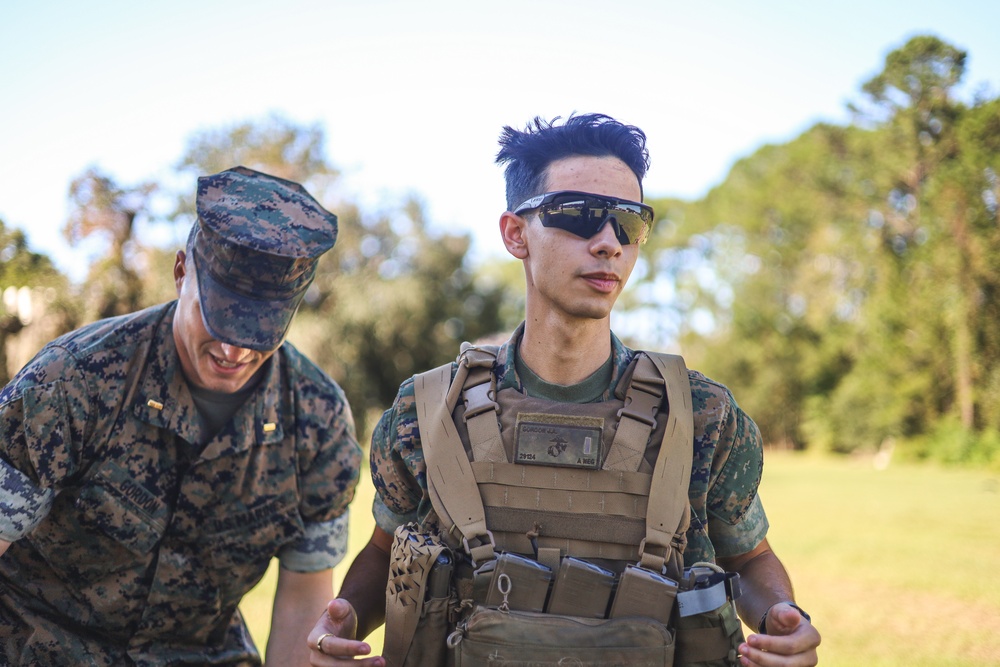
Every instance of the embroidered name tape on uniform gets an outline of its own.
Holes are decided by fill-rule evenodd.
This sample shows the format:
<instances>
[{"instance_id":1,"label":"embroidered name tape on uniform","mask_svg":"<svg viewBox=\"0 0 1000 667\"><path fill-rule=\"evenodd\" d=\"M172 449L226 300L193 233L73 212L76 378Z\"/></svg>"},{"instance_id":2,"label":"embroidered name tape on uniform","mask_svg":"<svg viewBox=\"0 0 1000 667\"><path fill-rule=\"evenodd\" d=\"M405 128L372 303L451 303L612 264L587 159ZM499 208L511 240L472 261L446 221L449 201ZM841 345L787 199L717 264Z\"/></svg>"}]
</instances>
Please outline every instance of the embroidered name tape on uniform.
<instances>
[{"instance_id":1,"label":"embroidered name tape on uniform","mask_svg":"<svg viewBox=\"0 0 1000 667\"><path fill-rule=\"evenodd\" d=\"M522 413L517 418L514 463L586 468L597 469L600 463L603 418L535 413Z\"/></svg>"}]
</instances>

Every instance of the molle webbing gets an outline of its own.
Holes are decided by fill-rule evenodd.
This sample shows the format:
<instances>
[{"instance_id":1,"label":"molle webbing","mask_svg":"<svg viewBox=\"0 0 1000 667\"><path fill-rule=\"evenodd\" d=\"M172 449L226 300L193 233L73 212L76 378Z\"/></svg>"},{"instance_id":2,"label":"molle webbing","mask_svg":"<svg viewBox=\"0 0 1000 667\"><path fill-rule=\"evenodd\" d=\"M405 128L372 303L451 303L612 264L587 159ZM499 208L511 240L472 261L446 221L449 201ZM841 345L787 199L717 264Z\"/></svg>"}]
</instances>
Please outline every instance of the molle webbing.
<instances>
[{"instance_id":1,"label":"molle webbing","mask_svg":"<svg viewBox=\"0 0 1000 667\"><path fill-rule=\"evenodd\" d=\"M416 376L414 388L428 478L428 495L450 543L463 543L475 562L494 557L494 530L501 534L500 548L527 554L533 551L527 532L537 536L535 545L549 554L557 549L565 554L634 561L657 571L664 567L679 577L690 516L687 495L693 439L690 389L686 367L680 357L638 352L630 374L620 382L616 400L582 406L588 415L600 414L605 469L580 472L580 468L509 464L513 444L501 434L501 424L522 411L553 414L580 408L562 404L545 408L543 399L533 399L508 388L498 398L492 368L497 348L477 348L464 343L453 382L450 365ZM652 433L662 436L653 441L653 452L660 445L654 466L645 457ZM656 418L665 393L670 410L665 420ZM636 421L639 425L622 431L623 423ZM610 448L606 445L609 429L615 432ZM644 491L653 502L643 502Z\"/></svg>"},{"instance_id":2,"label":"molle webbing","mask_svg":"<svg viewBox=\"0 0 1000 667\"><path fill-rule=\"evenodd\" d=\"M648 474L497 463L473 462L472 466L485 509L486 519L498 549L532 554L533 546L527 536L529 532L537 533L537 547L559 548L562 553L576 556L635 562L638 546L646 534L647 502L652 476Z\"/></svg>"}]
</instances>

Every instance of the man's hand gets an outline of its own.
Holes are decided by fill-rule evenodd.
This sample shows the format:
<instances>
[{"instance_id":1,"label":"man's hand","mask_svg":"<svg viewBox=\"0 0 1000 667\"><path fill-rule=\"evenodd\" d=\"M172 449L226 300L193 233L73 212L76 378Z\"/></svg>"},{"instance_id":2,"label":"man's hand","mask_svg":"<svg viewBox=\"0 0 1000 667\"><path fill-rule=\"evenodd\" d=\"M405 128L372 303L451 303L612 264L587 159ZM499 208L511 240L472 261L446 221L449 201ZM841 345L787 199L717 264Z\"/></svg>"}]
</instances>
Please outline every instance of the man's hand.
<instances>
[{"instance_id":1,"label":"man's hand","mask_svg":"<svg viewBox=\"0 0 1000 667\"><path fill-rule=\"evenodd\" d=\"M351 665L355 667L385 667L385 660L381 657L362 658L371 652L371 646L365 642L355 640L358 620L354 609L347 600L338 598L329 602L326 610L321 616L307 638L311 650L310 657L310 664L316 667L335 667L341 665Z\"/></svg>"},{"instance_id":2,"label":"man's hand","mask_svg":"<svg viewBox=\"0 0 1000 667\"><path fill-rule=\"evenodd\" d=\"M767 611L765 626L768 634L751 634L740 647L741 662L744 667L809 667L817 664L817 649L821 640L819 632L793 607L786 603L777 603Z\"/></svg>"}]
</instances>

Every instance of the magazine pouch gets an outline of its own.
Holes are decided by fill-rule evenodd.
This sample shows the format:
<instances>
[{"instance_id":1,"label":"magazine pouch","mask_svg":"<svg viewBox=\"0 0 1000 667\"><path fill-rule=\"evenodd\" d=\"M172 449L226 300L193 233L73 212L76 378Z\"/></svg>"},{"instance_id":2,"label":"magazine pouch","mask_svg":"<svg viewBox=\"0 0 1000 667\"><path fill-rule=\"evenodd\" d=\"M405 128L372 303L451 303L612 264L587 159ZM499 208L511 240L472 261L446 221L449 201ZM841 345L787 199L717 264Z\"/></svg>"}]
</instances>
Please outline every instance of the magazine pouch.
<instances>
[{"instance_id":1,"label":"magazine pouch","mask_svg":"<svg viewBox=\"0 0 1000 667\"><path fill-rule=\"evenodd\" d=\"M390 667L414 667L449 664L446 641L457 606L451 582L454 556L448 547L435 536L420 531L415 524L409 523L395 530L390 560L390 570L387 585L387 599L384 650L383 654Z\"/></svg>"},{"instance_id":2,"label":"magazine pouch","mask_svg":"<svg viewBox=\"0 0 1000 667\"><path fill-rule=\"evenodd\" d=\"M741 622L736 614L735 599L740 596L739 574L725 571L712 563L698 563L685 570L677 598L676 630L677 634L676 665L686 667L733 667L739 665L738 656L739 646L744 640Z\"/></svg>"}]
</instances>

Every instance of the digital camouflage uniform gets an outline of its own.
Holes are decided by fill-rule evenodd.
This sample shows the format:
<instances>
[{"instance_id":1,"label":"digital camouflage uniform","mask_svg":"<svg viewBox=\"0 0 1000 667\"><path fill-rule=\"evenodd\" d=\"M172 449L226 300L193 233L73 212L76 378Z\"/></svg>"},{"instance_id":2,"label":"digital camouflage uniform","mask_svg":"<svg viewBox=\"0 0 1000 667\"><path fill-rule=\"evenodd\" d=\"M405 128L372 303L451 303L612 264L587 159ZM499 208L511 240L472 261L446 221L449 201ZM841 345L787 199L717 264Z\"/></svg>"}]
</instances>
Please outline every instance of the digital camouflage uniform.
<instances>
[{"instance_id":1,"label":"digital camouflage uniform","mask_svg":"<svg viewBox=\"0 0 1000 667\"><path fill-rule=\"evenodd\" d=\"M13 543L0 558L0 663L19 665L260 665L260 659L236 606L259 580L275 555L288 571L315 572L333 567L345 556L348 509L357 481L361 458L349 407L341 389L289 343L281 344L288 325L315 272L316 258L334 245L337 217L321 208L298 184L240 167L198 180L197 219L187 248L198 279L203 323L213 339L244 348L276 352L260 367L258 384L217 434L207 433L181 366L172 329L178 301L92 324L51 342L0 393L0 539Z\"/></svg>"},{"instance_id":2,"label":"digital camouflage uniform","mask_svg":"<svg viewBox=\"0 0 1000 667\"><path fill-rule=\"evenodd\" d=\"M0 538L16 541L0 559L0 641L3 664L259 664L258 656L236 609L241 597L260 579L274 554L292 571L314 571L333 567L346 550L346 509L357 481L360 459L351 414L340 388L286 342L272 358L259 387L222 431L198 454L192 444L204 442L190 392L179 368L171 330L173 303L129 315L96 323L51 342L0 394L0 485L4 499L0 514Z\"/></svg>"},{"instance_id":3,"label":"digital camouflage uniform","mask_svg":"<svg viewBox=\"0 0 1000 667\"><path fill-rule=\"evenodd\" d=\"M689 494L692 513L687 546L684 555L686 567L700 561L715 561L716 557L735 556L752 550L766 535L768 524L757 490L762 474L762 441L756 425L738 406L728 389L695 371L689 371L693 403L694 449ZM373 505L373 512L378 526L390 534L399 526L411 521L422 521L432 510L426 490L426 476L411 378L402 384L392 407L383 414L373 434L371 453L372 478L377 492ZM514 351L523 331L523 324L499 350L494 370L498 393L507 387L523 391L522 383L515 370ZM636 354L611 334L613 371L611 381L601 400L608 400ZM646 461L654 462L659 447L657 443L647 449Z\"/></svg>"}]
</instances>

